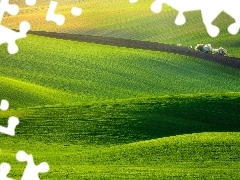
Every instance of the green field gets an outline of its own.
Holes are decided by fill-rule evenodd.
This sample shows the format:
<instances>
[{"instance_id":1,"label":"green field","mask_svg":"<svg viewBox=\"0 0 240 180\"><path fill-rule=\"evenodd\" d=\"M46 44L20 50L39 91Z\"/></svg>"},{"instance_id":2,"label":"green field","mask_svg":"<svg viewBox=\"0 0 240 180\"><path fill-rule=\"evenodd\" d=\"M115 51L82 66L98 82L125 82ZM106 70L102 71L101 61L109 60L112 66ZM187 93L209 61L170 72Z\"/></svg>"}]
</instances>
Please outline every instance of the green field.
<instances>
[{"instance_id":1,"label":"green field","mask_svg":"<svg viewBox=\"0 0 240 180\"><path fill-rule=\"evenodd\" d=\"M37 164L45 160L51 165L51 171L41 176L45 179L77 179L81 178L100 179L177 179L203 179L235 179L239 178L240 157L239 124L240 114L238 110L240 99L240 93L227 93L229 94L185 96L167 96L163 97L134 99L89 103L73 106L60 106L40 108L20 108L1 115L0 119L3 123L7 117L14 114L20 118L21 122L17 129L16 137L12 138L0 135L2 149L0 158L14 165L11 177L19 177L24 169L24 164L17 163L14 156L20 148L35 155ZM191 134L194 132L208 132L210 133ZM178 134L190 134L180 136Z\"/></svg>"},{"instance_id":2,"label":"green field","mask_svg":"<svg viewBox=\"0 0 240 180\"><path fill-rule=\"evenodd\" d=\"M1 147L1 161L12 163L12 170L8 177L20 179L25 164L16 161L15 155L20 149L33 154L36 162L48 161L51 171L40 176L44 179L168 179L237 179L239 175L239 137L240 117L239 110L240 100L239 71L218 64L195 58L168 53L140 50L54 39L39 36L29 35L27 39L18 41L20 52L15 55L9 55L6 51L6 46L1 46L1 99L8 99L11 106L10 110L0 113L0 121L2 125L7 125L7 118L13 115L20 118L20 123L16 130L16 136L12 137L0 135Z\"/></svg>"},{"instance_id":3,"label":"green field","mask_svg":"<svg viewBox=\"0 0 240 180\"><path fill-rule=\"evenodd\" d=\"M14 107L39 106L57 104L73 104L84 101L128 98L181 94L207 93L240 92L240 71L203 60L185 56L165 53L115 47L69 41L59 40L30 35L27 39L19 41L20 52L14 56L7 54L5 46L1 46L1 52L0 59L1 65L0 69L1 83L5 85L0 88L1 97L9 100Z\"/></svg>"},{"instance_id":4,"label":"green field","mask_svg":"<svg viewBox=\"0 0 240 180\"><path fill-rule=\"evenodd\" d=\"M178 12L165 4L162 11L160 14L155 14L150 11L150 6L153 0L140 1L135 4L130 4L128 0L109 1L109 0L88 0L82 1L74 0L60 0L55 13L60 13L66 16L66 21L64 25L59 27L54 22L46 22L45 17L50 2L45 0L40 0L35 7L26 7L23 2L16 2L17 4L21 4L20 16L8 16L3 19L3 24L13 28L17 28L22 20L28 20L32 26L31 30L53 31L69 33L95 35L109 37L118 37L123 38L158 42L170 44L181 44L186 47L190 45L194 46L199 43L212 44L212 46L216 48L223 47L227 49L230 56L240 57L239 49L239 34L234 36L230 35L227 31L227 27L235 21L225 13L220 14L218 18L214 22L221 30L219 37L211 38L207 33L202 20L200 11L194 11L185 13L187 21L185 25L181 26L174 25L174 23L177 13ZM72 6L80 7L84 10L80 17L73 17L70 12Z\"/></svg>"},{"instance_id":5,"label":"green field","mask_svg":"<svg viewBox=\"0 0 240 180\"><path fill-rule=\"evenodd\" d=\"M9 178L20 179L26 164L16 160L16 154L20 149L33 154L36 165L46 160L50 166L50 172L39 175L41 179L57 180L62 179L181 179L239 179L240 175L240 74L239 70L201 59L170 53L120 47L57 39L33 35L29 34L27 38L17 41L20 51L14 55L8 55L6 44L0 46L0 84L0 99L7 99L10 103L10 109L6 111L0 111L0 125L7 126L7 119L11 116L19 117L20 123L16 129L16 135L12 137L0 134L0 164L7 161L12 166ZM44 22L49 0L38 0L36 7L25 7L24 2L20 2L21 12L18 16L6 16L2 23L16 29L22 20L29 20L32 26L32 30L40 30L124 38L165 43L170 44L194 45L198 43L210 43L215 47L221 46L226 48L231 56L240 57L239 44L239 35L232 36L227 33L226 28L233 20L225 14L221 14L214 23L221 27L222 33L216 38L210 38L201 22L200 12L192 12L186 13L188 23L180 28L173 23L177 12L165 5L161 14L154 14L149 10L152 0L141 1L135 4L130 4L128 0L111 1L103 0L96 1L92 0L79 1L71 0L66 1L60 0L56 13L63 13L67 18L65 25L59 28L53 23ZM74 17L70 14L70 10L73 5L83 8L83 14L79 17ZM16 0L10 2L20 4Z\"/></svg>"},{"instance_id":6,"label":"green field","mask_svg":"<svg viewBox=\"0 0 240 180\"><path fill-rule=\"evenodd\" d=\"M33 153L38 157L35 162L39 163L43 160L47 160L52 165L50 173L39 176L43 179L132 179L219 179L238 179L239 175L239 133L204 133L200 134L186 135L140 142L108 147L92 147L69 145L62 145L54 143L50 144L37 143L37 146L26 141L17 141L20 147L29 148L28 153ZM1 156L9 162L15 163L14 156L18 149L14 149L10 146L12 150L2 151ZM24 168L24 164L18 164L13 166L15 172L11 173L11 177L20 177ZM8 145L14 145L13 143ZM40 147L42 149L36 149Z\"/></svg>"}]
</instances>

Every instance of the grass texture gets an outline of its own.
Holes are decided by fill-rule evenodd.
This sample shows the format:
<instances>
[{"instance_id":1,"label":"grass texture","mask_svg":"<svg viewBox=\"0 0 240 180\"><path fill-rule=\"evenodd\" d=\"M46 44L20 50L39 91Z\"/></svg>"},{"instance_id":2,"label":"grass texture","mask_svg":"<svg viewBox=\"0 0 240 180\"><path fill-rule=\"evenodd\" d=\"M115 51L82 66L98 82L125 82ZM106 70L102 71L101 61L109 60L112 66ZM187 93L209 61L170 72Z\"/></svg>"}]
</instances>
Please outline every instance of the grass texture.
<instances>
[{"instance_id":1,"label":"grass texture","mask_svg":"<svg viewBox=\"0 0 240 180\"><path fill-rule=\"evenodd\" d=\"M21 122L16 130L17 134L14 138L0 135L1 145L1 151L0 158L12 164L12 170L9 177L19 178L23 171L25 164L16 161L15 155L19 149L23 150L34 155L37 164L46 160L50 165L51 169L49 173L39 176L45 179L115 179L199 179L203 178L212 179L237 179L239 175L239 130L239 124L240 116L239 112L240 94L227 94L217 94L171 96L101 102L85 103L68 107L61 106L12 109L6 112L1 112L0 117L1 124L6 124L6 118L10 115L15 115L19 117Z\"/></svg>"},{"instance_id":2,"label":"grass texture","mask_svg":"<svg viewBox=\"0 0 240 180\"><path fill-rule=\"evenodd\" d=\"M9 55L6 51L6 46L0 46L2 52L0 56L1 67L0 73L2 86L0 90L0 98L9 100L13 107L22 107L43 105L64 104L74 104L80 102L85 102L95 100L101 100L139 97L183 94L206 93L239 92L240 88L239 71L210 62L199 59L179 55L142 50L138 50L108 46L53 39L37 36L30 35L27 39L18 41L20 52L15 55Z\"/></svg>"},{"instance_id":3,"label":"grass texture","mask_svg":"<svg viewBox=\"0 0 240 180\"><path fill-rule=\"evenodd\" d=\"M150 6L153 0L140 1L135 4L130 4L128 0L111 1L103 0L88 0L82 1L74 0L59 0L56 12L58 14L63 14L66 18L65 24L62 26L58 26L52 22L46 22L45 18L49 5L49 1L43 0L42 1L38 1L36 6L28 7L22 2L16 1L15 3L20 4L21 10L19 16L6 16L3 20L3 24L9 27L18 29L20 22L24 20L28 20L32 26L31 30L53 31L69 33L95 35L109 37L117 37L131 39L159 42L170 44L181 44L186 47L190 45L194 46L199 43L212 44L213 47L218 48L221 46L227 49L230 56L240 57L238 49L240 44L238 43L239 34L235 36L231 35L227 32L227 27L235 21L231 17L224 13L220 14L215 20L214 23L222 30L219 36L215 38L211 38L207 33L202 20L200 11L195 11L187 12L184 14L187 20L186 24L182 26L178 26L174 24L175 19L178 12L165 4L162 11L160 14L155 14L150 11ZM84 10L80 17L73 17L70 12L73 6L80 7Z\"/></svg>"}]
</instances>

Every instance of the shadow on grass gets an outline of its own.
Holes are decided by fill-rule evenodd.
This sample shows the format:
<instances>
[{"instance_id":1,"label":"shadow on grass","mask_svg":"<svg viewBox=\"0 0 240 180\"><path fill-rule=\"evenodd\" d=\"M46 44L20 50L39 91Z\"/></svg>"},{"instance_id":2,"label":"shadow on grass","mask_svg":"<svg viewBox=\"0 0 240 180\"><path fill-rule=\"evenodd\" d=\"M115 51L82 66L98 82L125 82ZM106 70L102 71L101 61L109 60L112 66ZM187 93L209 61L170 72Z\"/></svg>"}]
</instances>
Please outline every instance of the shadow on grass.
<instances>
[{"instance_id":1,"label":"shadow on grass","mask_svg":"<svg viewBox=\"0 0 240 180\"><path fill-rule=\"evenodd\" d=\"M185 134L203 132L240 132L240 97L223 96L216 97L210 96L153 98L151 99L122 100L118 102L107 102L88 104L70 107L38 108L34 108L14 110L14 114L20 118L21 122L18 127L17 134L25 139L34 139L42 141L53 142L66 142L76 144L80 143L83 144L120 144L171 136ZM4 124L7 115L3 113L0 116L0 122Z\"/></svg>"}]
</instances>

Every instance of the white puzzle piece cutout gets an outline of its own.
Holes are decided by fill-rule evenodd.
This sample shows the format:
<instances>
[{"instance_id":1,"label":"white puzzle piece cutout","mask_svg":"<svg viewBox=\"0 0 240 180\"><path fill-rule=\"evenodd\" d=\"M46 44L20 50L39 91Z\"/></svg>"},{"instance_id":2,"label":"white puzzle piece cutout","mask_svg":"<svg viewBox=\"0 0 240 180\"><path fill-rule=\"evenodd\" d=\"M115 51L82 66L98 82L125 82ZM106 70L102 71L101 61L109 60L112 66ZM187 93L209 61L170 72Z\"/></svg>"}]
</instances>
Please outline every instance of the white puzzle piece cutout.
<instances>
[{"instance_id":1,"label":"white puzzle piece cutout","mask_svg":"<svg viewBox=\"0 0 240 180\"><path fill-rule=\"evenodd\" d=\"M82 9L77 7L72 7L71 12L72 15L75 16L80 16L82 13Z\"/></svg>"},{"instance_id":2,"label":"white puzzle piece cutout","mask_svg":"<svg viewBox=\"0 0 240 180\"><path fill-rule=\"evenodd\" d=\"M13 136L15 135L15 131L16 127L19 123L19 119L17 117L11 116L8 120L8 127L6 127L0 126L0 133L2 133L8 135ZM8 110L9 106L9 102L6 100L2 100L0 105L0 109L4 111Z\"/></svg>"},{"instance_id":3,"label":"white puzzle piece cutout","mask_svg":"<svg viewBox=\"0 0 240 180\"><path fill-rule=\"evenodd\" d=\"M7 176L11 169L11 166L7 163L4 163L0 164L0 180L14 180L11 178L7 177Z\"/></svg>"},{"instance_id":4,"label":"white puzzle piece cutout","mask_svg":"<svg viewBox=\"0 0 240 180\"><path fill-rule=\"evenodd\" d=\"M203 22L206 28L209 35L213 37L215 37L219 34L220 30L218 27L212 24L213 22L218 16L221 12L224 12L231 16L231 17L235 19L235 22L228 27L228 29L229 33L233 35L237 34L240 28L240 13L239 9L240 5L240 0L229 0L231 1L221 0L216 1L210 0L200 0L202 1L196 0L156 0L152 3L151 7L151 11L155 13L160 13L162 8L162 4L166 4L178 11L178 14L175 21L175 24L179 25L183 25L186 21L184 14L184 12L199 10L201 10L201 11ZM135 1L133 0L129 0L133 2Z\"/></svg>"},{"instance_id":5,"label":"white puzzle piece cutout","mask_svg":"<svg viewBox=\"0 0 240 180\"><path fill-rule=\"evenodd\" d=\"M36 4L36 0L25 0L25 3L29 6L34 6Z\"/></svg>"},{"instance_id":6,"label":"white puzzle piece cutout","mask_svg":"<svg viewBox=\"0 0 240 180\"><path fill-rule=\"evenodd\" d=\"M16 40L23 38L25 38L27 33L30 29L30 24L27 22L23 21L20 25L20 32L17 32L0 24L0 44L7 43L8 45L8 51L10 54L14 54L18 52L18 47L16 43ZM64 24L65 22L65 16L61 14L56 14L55 11L57 7L58 3L59 2L54 1L50 1L49 7L46 16L46 21L52 21L56 23L56 24L60 26ZM0 3L0 23L1 23L5 12L9 13L11 15L17 15L19 11L19 7L15 4L9 4L9 0L1 0ZM72 15L76 16L80 16L82 13L82 9L77 7L72 7L71 11ZM25 2L28 6L32 6L35 5L37 0L25 0Z\"/></svg>"},{"instance_id":7,"label":"white puzzle piece cutout","mask_svg":"<svg viewBox=\"0 0 240 180\"><path fill-rule=\"evenodd\" d=\"M30 29L30 24L27 22L23 21L23 23L22 21L19 28L20 30L21 31L17 32L4 26L0 25L0 44L7 43L8 43L8 51L10 54L14 54L18 52L18 50L19 50L17 45L16 42L17 39L25 38L27 35L27 33Z\"/></svg>"},{"instance_id":8,"label":"white puzzle piece cutout","mask_svg":"<svg viewBox=\"0 0 240 180\"><path fill-rule=\"evenodd\" d=\"M1 100L0 106L0 110L4 111L8 110L9 106L9 102L6 100Z\"/></svg>"},{"instance_id":9,"label":"white puzzle piece cutout","mask_svg":"<svg viewBox=\"0 0 240 180\"><path fill-rule=\"evenodd\" d=\"M65 17L63 15L59 14L55 14L55 11L57 7L58 2L54 1L51 1L49 7L46 17L46 21L52 21L54 22L59 26L63 25L65 21Z\"/></svg>"},{"instance_id":10,"label":"white puzzle piece cutout","mask_svg":"<svg viewBox=\"0 0 240 180\"><path fill-rule=\"evenodd\" d=\"M20 32L17 32L10 29L4 26L0 25L0 44L7 43L8 45L8 51L10 54L14 54L18 52L18 47L16 44L16 40L19 39L24 38L26 37L26 33L30 30L30 24L27 22L23 21L20 25ZM13 4L9 4L9 0L1 0L0 5L0 23L1 23L4 13L7 12L11 15L17 15L19 11L19 7L17 5ZM37 0L26 0L26 2L30 4L30 1L33 2Z\"/></svg>"},{"instance_id":11,"label":"white puzzle piece cutout","mask_svg":"<svg viewBox=\"0 0 240 180\"><path fill-rule=\"evenodd\" d=\"M19 123L19 119L17 117L11 116L10 118L9 116L8 123L8 127L6 127L0 126L0 133L7 134L5 135L13 136L15 135L15 131L16 127Z\"/></svg>"},{"instance_id":12,"label":"white puzzle piece cutout","mask_svg":"<svg viewBox=\"0 0 240 180\"><path fill-rule=\"evenodd\" d=\"M13 4L9 4L9 0L1 0L0 5L0 24L1 22L5 12L7 12L11 15L17 15L19 11L19 7L17 5Z\"/></svg>"},{"instance_id":13,"label":"white puzzle piece cutout","mask_svg":"<svg viewBox=\"0 0 240 180\"><path fill-rule=\"evenodd\" d=\"M39 175L39 173L45 173L49 171L49 166L47 162L43 162L38 165L35 165L33 158L34 157L30 154L27 154L27 153L23 151L19 151L16 156L16 159L20 162L27 162L27 164L22 177L21 180L40 180Z\"/></svg>"}]
</instances>

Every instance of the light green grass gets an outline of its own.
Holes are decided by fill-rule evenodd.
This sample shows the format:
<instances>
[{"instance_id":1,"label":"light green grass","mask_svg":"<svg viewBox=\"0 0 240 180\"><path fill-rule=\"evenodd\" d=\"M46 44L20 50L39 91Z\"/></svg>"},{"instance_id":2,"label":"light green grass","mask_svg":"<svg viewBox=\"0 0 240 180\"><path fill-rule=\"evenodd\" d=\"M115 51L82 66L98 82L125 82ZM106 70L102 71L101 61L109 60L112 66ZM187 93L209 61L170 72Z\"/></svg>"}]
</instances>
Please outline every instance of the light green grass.
<instances>
[{"instance_id":1,"label":"light green grass","mask_svg":"<svg viewBox=\"0 0 240 180\"><path fill-rule=\"evenodd\" d=\"M49 144L38 142L31 142L24 140L20 140L13 142L5 142L1 143L2 150L0 156L7 162L12 163L12 170L9 176L18 179L20 178L25 166L25 163L20 163L15 160L15 155L20 148L34 155L36 164L46 160L50 165L51 170L47 173L39 176L43 179L132 179L220 179L238 179L239 175L240 159L239 154L240 150L239 133L203 133L201 134L186 135L159 139L109 147L98 146L96 147L90 147L78 145L66 145L53 143ZM19 148L12 147L17 144ZM8 146L12 151L7 150Z\"/></svg>"},{"instance_id":2,"label":"light green grass","mask_svg":"<svg viewBox=\"0 0 240 180\"><path fill-rule=\"evenodd\" d=\"M47 161L51 168L49 172L40 176L44 179L148 179L233 179L239 178L240 159L239 120L240 116L239 109L240 95L236 93L229 93L225 94L213 94L189 95L134 99L100 102L85 103L74 106L62 106L12 109L8 111L0 113L0 121L2 125L6 125L6 120L11 114L20 117L20 123L16 130L16 137L0 135L1 147L0 159L12 164L12 170L9 176L19 180L26 164L16 161L15 155L20 149L33 154L37 165L43 161ZM195 132L210 132L197 134Z\"/></svg>"},{"instance_id":3,"label":"light green grass","mask_svg":"<svg viewBox=\"0 0 240 180\"><path fill-rule=\"evenodd\" d=\"M26 82L19 80L11 78L9 78L1 76L0 78L1 86L1 97L7 99L11 100L11 104L12 104L17 107L26 106L30 104L57 104L61 103L64 104L64 102L69 103L69 101L79 101L83 99L79 97L79 95L54 89L49 87L40 86L33 83Z\"/></svg>"},{"instance_id":4,"label":"light green grass","mask_svg":"<svg viewBox=\"0 0 240 180\"><path fill-rule=\"evenodd\" d=\"M43 179L175 179L239 179L240 158L239 123L240 88L239 71L213 63L194 58L159 52L155 52L52 39L29 35L27 39L19 40L20 53L10 56L6 51L6 46L1 46L0 66L0 99L7 99L10 103L10 111L0 112L0 124L6 126L8 117L14 115L20 118L20 123L16 130L16 137L11 137L0 134L0 161L8 162L13 166L9 176L19 180L26 164L17 162L15 156L20 149L33 154L36 164L46 160L49 164L51 169L49 173L39 176ZM66 26L55 29L56 25L45 26L45 13L47 9L43 0L38 2L40 6L36 9L28 8L22 8L25 12L14 21L10 16L3 21L15 26L22 19L30 19L34 30L54 30L67 32L119 37L163 42L173 44L179 43L186 45L193 43L211 43L215 46L223 46L230 50L231 55L239 56L237 36L229 36L225 31L217 38L213 39L208 36L200 20L200 12L188 14L188 25L181 27L176 27L173 22L177 13L165 6L162 16L153 14L149 10L150 0L132 5L125 1L93 1L75 2L77 6L84 8L86 14L78 18L71 18L69 14L71 1L64 1L64 5L59 6L58 12L64 11L67 16ZM230 19L223 14L216 22L225 28ZM35 11L41 8L41 12Z\"/></svg>"},{"instance_id":5,"label":"light green grass","mask_svg":"<svg viewBox=\"0 0 240 180\"><path fill-rule=\"evenodd\" d=\"M6 51L6 46L1 46L1 52L0 59L1 65L0 69L1 83L4 84L0 90L0 99L8 99L13 107L32 106L55 104L74 104L78 102L85 101L128 98L150 96L156 96L168 94L188 94L201 93L240 92L240 72L236 70L203 60L179 55L157 52L124 48L61 40L30 35L28 38L18 42L21 51L15 55L9 55Z\"/></svg>"},{"instance_id":6,"label":"light green grass","mask_svg":"<svg viewBox=\"0 0 240 180\"><path fill-rule=\"evenodd\" d=\"M231 35L227 32L227 27L235 21L223 12L213 23L221 28L221 34L216 38L211 38L207 33L203 23L202 24L201 12L197 11L185 13L187 20L186 24L182 26L178 26L173 23L178 12L165 4L162 11L160 14L155 14L150 11L150 6L153 0L140 1L135 4L130 4L128 0L110 1L104 0L68 1L60 0L56 12L66 16L66 21L63 26L59 27L52 22L46 22L45 18L49 3L49 1L45 1L43 0L33 7L23 7L26 5L21 5L21 15L15 17L13 16L9 16L4 19L3 23L10 27L18 28L19 24L22 20L29 20L32 25L32 30L54 31L70 33L76 33L112 37L118 37L122 38L161 42L171 44L181 44L186 47L190 45L194 46L199 43L210 43L213 47L218 48L221 46L227 49L230 55L240 57L238 49L239 47L239 34L235 36ZM72 16L70 12L72 6L82 7L84 13L79 17Z\"/></svg>"}]
</instances>

